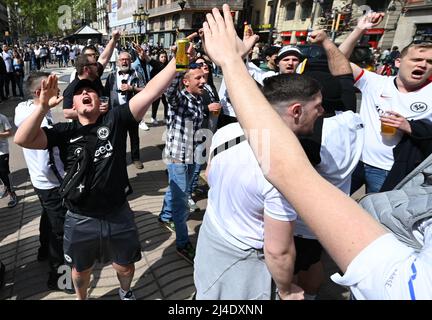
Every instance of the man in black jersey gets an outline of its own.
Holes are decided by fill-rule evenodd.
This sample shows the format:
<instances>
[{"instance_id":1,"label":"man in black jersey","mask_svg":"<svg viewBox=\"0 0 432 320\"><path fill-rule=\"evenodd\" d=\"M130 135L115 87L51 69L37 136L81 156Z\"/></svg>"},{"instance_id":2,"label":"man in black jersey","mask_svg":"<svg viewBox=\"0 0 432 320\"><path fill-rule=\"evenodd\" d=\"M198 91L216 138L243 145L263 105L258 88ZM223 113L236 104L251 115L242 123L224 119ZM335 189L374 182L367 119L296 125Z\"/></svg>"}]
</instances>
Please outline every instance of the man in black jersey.
<instances>
[{"instance_id":1,"label":"man in black jersey","mask_svg":"<svg viewBox=\"0 0 432 320\"><path fill-rule=\"evenodd\" d=\"M111 261L117 273L120 284L119 294L122 300L135 299L130 287L134 272L134 263L141 258L140 245L132 212L125 197L130 191L125 161L127 127L132 123L140 121L154 100L162 94L175 75L175 58L168 65L168 66L149 82L145 89L131 99L128 106L124 108L115 108L101 115L99 97L94 82L85 79L77 82L73 89L73 109L78 113L78 121L57 124L50 128L40 128L41 121L49 110L59 104L63 98L57 96L58 88L58 78L53 74L41 84L40 104L35 106L35 110L20 126L15 136L15 143L27 148L40 149L57 146L66 150L65 172L71 170L80 152L89 150L92 170L86 177L90 177L90 191L88 195L78 200L65 198L68 211L65 220L64 250L66 261L73 266L72 276L78 299L86 299L92 268L96 261L106 262ZM76 192L81 192L83 185L76 186ZM89 147L89 141L93 141L94 150Z\"/></svg>"}]
</instances>

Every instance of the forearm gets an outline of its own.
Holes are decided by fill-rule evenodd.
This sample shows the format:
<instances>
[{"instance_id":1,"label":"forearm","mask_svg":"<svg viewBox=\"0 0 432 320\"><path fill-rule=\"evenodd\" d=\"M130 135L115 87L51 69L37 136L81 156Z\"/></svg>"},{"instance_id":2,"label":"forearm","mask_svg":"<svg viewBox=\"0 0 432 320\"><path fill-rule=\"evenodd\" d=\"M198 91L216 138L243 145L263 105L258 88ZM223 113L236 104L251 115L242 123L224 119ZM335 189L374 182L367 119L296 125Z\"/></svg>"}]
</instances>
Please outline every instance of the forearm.
<instances>
[{"instance_id":1,"label":"forearm","mask_svg":"<svg viewBox=\"0 0 432 320\"><path fill-rule=\"evenodd\" d=\"M6 131L0 133L0 138L7 138L12 135L12 132L10 130L6 130Z\"/></svg>"},{"instance_id":2,"label":"forearm","mask_svg":"<svg viewBox=\"0 0 432 320\"><path fill-rule=\"evenodd\" d=\"M327 38L327 39L323 41L322 46L325 51L327 56L329 69L331 74L334 76L353 73L348 59L344 55L331 40Z\"/></svg>"},{"instance_id":3,"label":"forearm","mask_svg":"<svg viewBox=\"0 0 432 320\"><path fill-rule=\"evenodd\" d=\"M46 136L44 132L41 128L42 121L48 112L41 106L36 106L35 110L33 111L31 115L24 120L18 128L14 138L14 143L26 148L35 149L45 149L47 145L47 141Z\"/></svg>"},{"instance_id":4,"label":"forearm","mask_svg":"<svg viewBox=\"0 0 432 320\"><path fill-rule=\"evenodd\" d=\"M113 53L116 46L117 40L113 37L108 43L107 45L101 54L98 59L98 62L105 68L109 61Z\"/></svg>"},{"instance_id":5,"label":"forearm","mask_svg":"<svg viewBox=\"0 0 432 320\"><path fill-rule=\"evenodd\" d=\"M339 50L344 54L346 58L350 57L352 53L354 48L363 35L365 30L358 28L360 27L355 27L354 29L343 42L339 47Z\"/></svg>"},{"instance_id":6,"label":"forearm","mask_svg":"<svg viewBox=\"0 0 432 320\"><path fill-rule=\"evenodd\" d=\"M281 294L286 295L290 293L291 289L291 285L293 276L295 259L295 249L287 252L278 256L270 254L265 250L265 261L268 268L270 272L278 290Z\"/></svg>"},{"instance_id":7,"label":"forearm","mask_svg":"<svg viewBox=\"0 0 432 320\"><path fill-rule=\"evenodd\" d=\"M272 108L256 86L254 81L249 75L240 57L236 59L227 59L222 65L223 72L230 97L238 119L243 128L256 157L267 179L283 194L313 231L341 269L345 271L350 262L368 245L386 232L383 228L360 208L355 202L329 183L319 176L309 162L296 137ZM308 195L313 201L305 201L304 195ZM298 183L300 173L302 184ZM248 134L254 129L255 134Z\"/></svg>"},{"instance_id":8,"label":"forearm","mask_svg":"<svg viewBox=\"0 0 432 320\"><path fill-rule=\"evenodd\" d=\"M173 59L170 63L147 84L145 88L131 99L129 105L132 113L138 122L144 115L147 110L151 105L153 101L157 99L165 90L175 76L176 72L175 60Z\"/></svg>"}]
</instances>

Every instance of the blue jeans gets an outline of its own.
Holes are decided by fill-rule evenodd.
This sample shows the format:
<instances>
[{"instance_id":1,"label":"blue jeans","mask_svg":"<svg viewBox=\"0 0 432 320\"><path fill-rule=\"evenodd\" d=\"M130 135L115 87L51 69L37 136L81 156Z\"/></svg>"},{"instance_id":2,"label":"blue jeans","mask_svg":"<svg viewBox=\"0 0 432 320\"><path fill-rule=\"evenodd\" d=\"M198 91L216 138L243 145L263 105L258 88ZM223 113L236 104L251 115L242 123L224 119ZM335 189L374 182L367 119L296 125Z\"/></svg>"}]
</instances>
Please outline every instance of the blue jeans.
<instances>
[{"instance_id":1,"label":"blue jeans","mask_svg":"<svg viewBox=\"0 0 432 320\"><path fill-rule=\"evenodd\" d=\"M194 169L194 164L171 163L167 165L169 180L168 189L165 194L163 206L160 215L161 220L167 221L172 219L175 225L176 233L176 246L179 248L184 248L189 241L188 230L186 222L189 214L189 211L187 203L189 192L188 192Z\"/></svg>"},{"instance_id":2,"label":"blue jeans","mask_svg":"<svg viewBox=\"0 0 432 320\"><path fill-rule=\"evenodd\" d=\"M366 193L379 192L389 172L389 171L368 165L360 161L352 176L351 194L357 190L364 184L366 184Z\"/></svg>"},{"instance_id":3,"label":"blue jeans","mask_svg":"<svg viewBox=\"0 0 432 320\"><path fill-rule=\"evenodd\" d=\"M193 169L193 173L191 179L190 185L188 190L189 196L190 198L192 193L196 188L197 188L199 179L199 175L201 171L201 164L195 163Z\"/></svg>"}]
</instances>

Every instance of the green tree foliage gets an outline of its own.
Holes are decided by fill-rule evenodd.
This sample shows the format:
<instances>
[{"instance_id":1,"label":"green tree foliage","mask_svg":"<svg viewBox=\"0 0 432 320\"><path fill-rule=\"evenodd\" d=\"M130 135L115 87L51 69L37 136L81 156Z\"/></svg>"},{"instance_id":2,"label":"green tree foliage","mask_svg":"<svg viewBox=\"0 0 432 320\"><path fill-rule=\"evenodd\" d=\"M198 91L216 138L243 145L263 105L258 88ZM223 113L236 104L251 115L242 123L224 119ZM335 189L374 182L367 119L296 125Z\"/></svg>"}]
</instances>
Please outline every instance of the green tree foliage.
<instances>
[{"instance_id":1,"label":"green tree foliage","mask_svg":"<svg viewBox=\"0 0 432 320\"><path fill-rule=\"evenodd\" d=\"M29 36L42 36L46 35L51 36L57 36L62 35L63 31L59 28L58 23L61 14L58 13L58 8L63 5L71 6L72 21L80 21L84 16L88 16L88 12L95 12L95 0L61 0L37 1L27 0L23 1L11 0L4 1L11 7L11 29L15 28L18 22L20 25L21 32ZM19 17L16 13L16 1L20 10Z\"/></svg>"}]
</instances>

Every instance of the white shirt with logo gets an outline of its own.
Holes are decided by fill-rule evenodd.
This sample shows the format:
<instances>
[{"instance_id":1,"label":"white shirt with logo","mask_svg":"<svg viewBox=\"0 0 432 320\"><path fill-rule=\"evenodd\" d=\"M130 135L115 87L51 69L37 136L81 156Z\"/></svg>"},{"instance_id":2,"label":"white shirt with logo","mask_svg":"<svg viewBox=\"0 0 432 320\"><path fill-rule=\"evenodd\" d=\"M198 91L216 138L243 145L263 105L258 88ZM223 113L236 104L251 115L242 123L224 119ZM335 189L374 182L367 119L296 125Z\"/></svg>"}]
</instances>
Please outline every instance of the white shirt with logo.
<instances>
[{"instance_id":1,"label":"white shirt with logo","mask_svg":"<svg viewBox=\"0 0 432 320\"><path fill-rule=\"evenodd\" d=\"M395 111L403 116L408 120L428 119L432 121L432 83L431 83L417 91L406 93L402 93L396 88L395 81L395 76L389 77L383 76L364 70L364 72L355 84L362 92L362 98L360 114L365 126L365 132L366 140L362 155L362 161L369 165L386 170L390 170L394 162L393 149L401 140L403 133L398 130L396 134L391 136L381 134L381 126L380 115L389 110Z\"/></svg>"}]
</instances>

